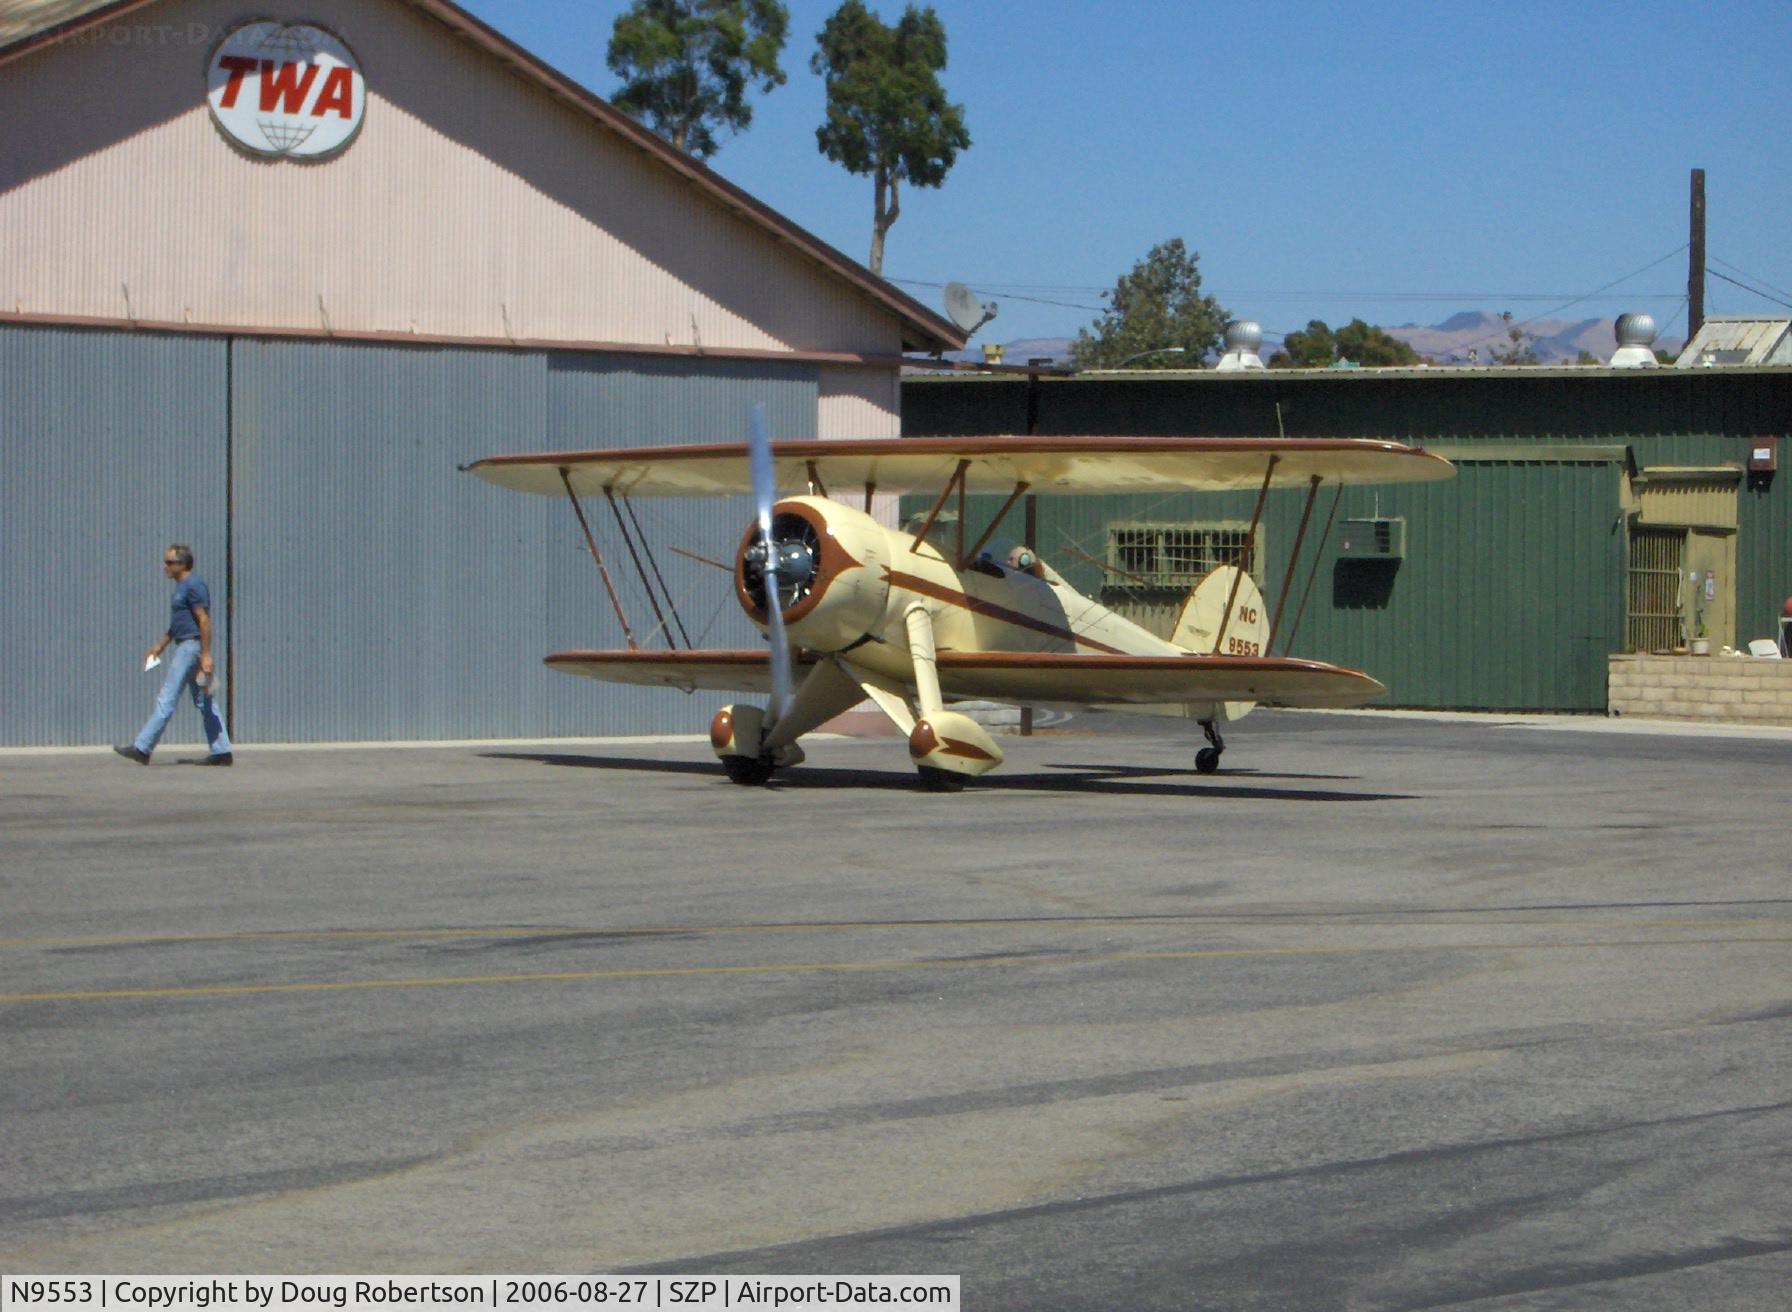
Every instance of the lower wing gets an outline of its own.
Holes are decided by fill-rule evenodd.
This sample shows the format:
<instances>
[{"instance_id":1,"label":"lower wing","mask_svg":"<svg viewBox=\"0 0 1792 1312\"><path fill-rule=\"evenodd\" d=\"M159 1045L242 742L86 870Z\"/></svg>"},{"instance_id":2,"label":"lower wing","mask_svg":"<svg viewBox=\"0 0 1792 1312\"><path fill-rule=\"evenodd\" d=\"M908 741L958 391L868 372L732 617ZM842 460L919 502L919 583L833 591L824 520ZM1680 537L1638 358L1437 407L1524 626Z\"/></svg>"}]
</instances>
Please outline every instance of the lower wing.
<instances>
[{"instance_id":1,"label":"lower wing","mask_svg":"<svg viewBox=\"0 0 1792 1312\"><path fill-rule=\"evenodd\" d=\"M1180 703L1247 702L1286 707L1351 707L1384 694L1384 685L1362 672L1321 662L1286 658L1218 656L1148 656L942 651L936 655L942 692L949 698L1093 706ZM765 650L711 651L567 651L545 658L551 669L605 681L693 690L770 692L769 656ZM816 663L817 656L804 652L797 659L798 670Z\"/></svg>"}]
</instances>

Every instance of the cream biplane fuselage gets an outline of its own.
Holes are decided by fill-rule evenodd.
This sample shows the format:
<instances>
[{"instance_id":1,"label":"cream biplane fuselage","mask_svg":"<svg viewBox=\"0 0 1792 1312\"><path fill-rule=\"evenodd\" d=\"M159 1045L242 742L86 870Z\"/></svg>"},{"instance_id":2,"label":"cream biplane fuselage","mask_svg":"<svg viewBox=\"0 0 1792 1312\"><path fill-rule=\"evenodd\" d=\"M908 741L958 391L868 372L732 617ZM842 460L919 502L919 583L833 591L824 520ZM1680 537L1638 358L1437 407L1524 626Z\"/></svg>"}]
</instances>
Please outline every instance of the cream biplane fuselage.
<instances>
[{"instance_id":1,"label":"cream biplane fuselage","mask_svg":"<svg viewBox=\"0 0 1792 1312\"><path fill-rule=\"evenodd\" d=\"M746 532L733 559L734 594L748 617L792 653L781 665L778 651L636 650L560 652L545 658L550 668L607 681L771 693L770 706L730 704L714 714L710 741L732 780L757 784L804 757L798 739L868 698L907 736L909 755L927 786L947 790L1002 763L1003 752L985 728L950 703L969 700L1143 711L1196 718L1210 739L1196 763L1206 773L1217 768L1223 744L1216 727L1259 704L1353 707L1384 691L1369 675L1333 665L1270 655L1275 628L1261 593L1244 569L1221 565L1193 588L1167 641L1073 589L1027 545L993 553L984 547L1023 492L1143 491L1170 487L1261 489L1297 485L1308 492L1303 534L1320 484L1446 477L1451 466L1415 448L1365 441L1029 438L784 443L766 447L760 517ZM500 485L536 492L601 492L614 508L619 496L735 494L751 486L751 449L713 446L492 458L469 468ZM939 488L933 511L917 529L893 529L824 489L903 491ZM937 518L954 491L1008 491L1008 503L978 542L947 541ZM774 501L771 483L811 491Z\"/></svg>"}]
</instances>

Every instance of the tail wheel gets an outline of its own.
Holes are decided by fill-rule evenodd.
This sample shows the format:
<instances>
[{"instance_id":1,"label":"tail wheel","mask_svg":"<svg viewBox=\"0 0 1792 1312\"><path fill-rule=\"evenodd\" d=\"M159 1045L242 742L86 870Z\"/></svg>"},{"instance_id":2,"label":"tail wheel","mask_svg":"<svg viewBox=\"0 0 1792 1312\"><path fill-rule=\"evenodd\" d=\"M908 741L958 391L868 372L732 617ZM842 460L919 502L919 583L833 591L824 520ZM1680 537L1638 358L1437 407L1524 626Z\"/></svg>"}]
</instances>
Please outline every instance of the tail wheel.
<instances>
[{"instance_id":1,"label":"tail wheel","mask_svg":"<svg viewBox=\"0 0 1792 1312\"><path fill-rule=\"evenodd\" d=\"M1217 772L1225 744L1217 729L1216 723L1211 720L1202 720L1201 726L1210 744L1196 753L1195 762L1197 771L1203 774L1212 774Z\"/></svg>"},{"instance_id":2,"label":"tail wheel","mask_svg":"<svg viewBox=\"0 0 1792 1312\"><path fill-rule=\"evenodd\" d=\"M733 783L745 786L757 786L767 783L777 767L770 756L751 757L739 755L730 755L721 758L726 773Z\"/></svg>"}]
</instances>

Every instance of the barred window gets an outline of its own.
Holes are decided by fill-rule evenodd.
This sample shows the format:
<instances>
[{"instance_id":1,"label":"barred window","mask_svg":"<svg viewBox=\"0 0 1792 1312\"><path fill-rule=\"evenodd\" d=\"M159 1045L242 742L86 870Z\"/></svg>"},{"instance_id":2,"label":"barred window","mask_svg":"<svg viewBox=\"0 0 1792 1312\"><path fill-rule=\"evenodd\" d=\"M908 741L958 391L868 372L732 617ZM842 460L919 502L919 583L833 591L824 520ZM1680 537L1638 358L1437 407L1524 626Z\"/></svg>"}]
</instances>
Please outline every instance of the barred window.
<instances>
[{"instance_id":1,"label":"barred window","mask_svg":"<svg viewBox=\"0 0 1792 1312\"><path fill-rule=\"evenodd\" d=\"M1117 584L1185 591L1221 564L1240 566L1253 573L1257 555L1251 549L1250 525L1242 521L1205 524L1118 524L1109 526L1107 560Z\"/></svg>"}]
</instances>

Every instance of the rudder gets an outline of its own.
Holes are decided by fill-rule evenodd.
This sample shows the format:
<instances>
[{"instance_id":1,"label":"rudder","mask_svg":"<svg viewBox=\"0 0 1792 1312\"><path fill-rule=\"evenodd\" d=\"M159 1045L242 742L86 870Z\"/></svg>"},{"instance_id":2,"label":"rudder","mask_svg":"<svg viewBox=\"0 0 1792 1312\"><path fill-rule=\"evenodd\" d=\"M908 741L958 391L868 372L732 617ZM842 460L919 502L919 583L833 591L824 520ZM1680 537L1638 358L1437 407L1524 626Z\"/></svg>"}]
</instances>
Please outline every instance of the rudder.
<instances>
[{"instance_id":1,"label":"rudder","mask_svg":"<svg viewBox=\"0 0 1792 1312\"><path fill-rule=\"evenodd\" d=\"M1231 565L1216 567L1191 590L1184 604L1170 641L1196 655L1262 656L1268 653L1269 622L1262 595L1250 576ZM1190 709L1192 717L1206 721L1229 721L1241 719L1256 703L1243 701L1218 703ZM1230 617L1225 616L1229 598L1232 604Z\"/></svg>"}]
</instances>

